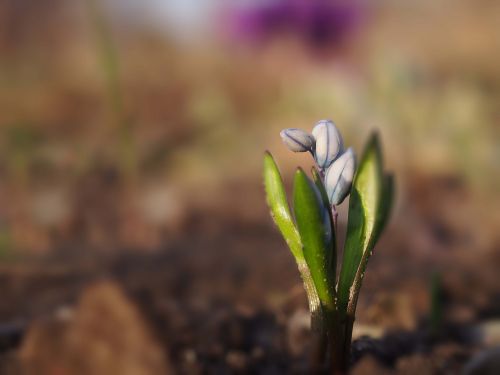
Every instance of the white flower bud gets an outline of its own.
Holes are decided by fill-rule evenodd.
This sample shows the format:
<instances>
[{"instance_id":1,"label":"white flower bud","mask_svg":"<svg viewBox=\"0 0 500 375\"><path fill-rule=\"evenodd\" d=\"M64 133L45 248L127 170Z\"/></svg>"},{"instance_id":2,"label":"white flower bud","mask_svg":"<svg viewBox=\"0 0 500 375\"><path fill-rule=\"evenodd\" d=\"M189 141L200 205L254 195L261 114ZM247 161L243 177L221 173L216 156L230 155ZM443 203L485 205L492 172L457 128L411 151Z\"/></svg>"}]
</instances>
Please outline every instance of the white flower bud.
<instances>
[{"instance_id":1,"label":"white flower bud","mask_svg":"<svg viewBox=\"0 0 500 375\"><path fill-rule=\"evenodd\" d=\"M327 170L325 178L325 187L329 200L332 205L339 205L349 195L356 168L356 159L352 148L348 148Z\"/></svg>"},{"instance_id":2,"label":"white flower bud","mask_svg":"<svg viewBox=\"0 0 500 375\"><path fill-rule=\"evenodd\" d=\"M294 128L289 128L281 131L280 134L284 144L293 152L302 152L311 151L314 144L314 138L308 133L303 130Z\"/></svg>"},{"instance_id":3,"label":"white flower bud","mask_svg":"<svg viewBox=\"0 0 500 375\"><path fill-rule=\"evenodd\" d=\"M328 168L331 164L340 154L343 150L343 142L341 134L332 121L328 120L320 120L315 126L312 131L314 137L316 142L315 153L315 159L318 166L323 169Z\"/></svg>"}]
</instances>

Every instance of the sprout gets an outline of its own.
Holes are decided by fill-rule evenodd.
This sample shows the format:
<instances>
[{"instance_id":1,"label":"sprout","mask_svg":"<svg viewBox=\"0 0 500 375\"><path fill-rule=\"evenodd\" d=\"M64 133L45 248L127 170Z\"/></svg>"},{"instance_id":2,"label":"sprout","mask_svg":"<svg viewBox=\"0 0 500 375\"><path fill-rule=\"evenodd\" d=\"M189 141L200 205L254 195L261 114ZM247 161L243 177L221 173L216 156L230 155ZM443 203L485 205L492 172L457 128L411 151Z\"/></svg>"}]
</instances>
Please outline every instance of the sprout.
<instances>
[{"instance_id":1,"label":"sprout","mask_svg":"<svg viewBox=\"0 0 500 375\"><path fill-rule=\"evenodd\" d=\"M343 141L340 133L332 121L328 120L321 120L313 127L312 133L316 141L315 154L315 159L318 166L323 170L327 169L338 156L339 156L343 149Z\"/></svg>"},{"instance_id":2,"label":"sprout","mask_svg":"<svg viewBox=\"0 0 500 375\"><path fill-rule=\"evenodd\" d=\"M362 155L357 171L355 156L352 149L342 152L343 144L341 135L331 121L319 121L312 132L317 144L307 132L297 129L286 129L280 133L285 143L292 151L311 151L319 169L313 168L311 180L300 167L294 175L293 204L293 215L288 202L279 170L271 154L267 152L264 159L264 182L268 204L273 218L295 258L307 295L311 317L311 325L318 352L313 357L311 372L320 372L325 369L324 358L331 358L327 369L331 373L347 374L350 357L350 349L357 302L367 263L380 236L388 221L394 193L394 184L392 176L384 172L380 142L376 133L371 137ZM337 216L335 205L341 204L350 193L346 239L342 253L337 248ZM337 259L337 254L342 254L342 260ZM341 265L337 275L337 264Z\"/></svg>"},{"instance_id":3,"label":"sprout","mask_svg":"<svg viewBox=\"0 0 500 375\"><path fill-rule=\"evenodd\" d=\"M312 151L314 144L314 138L308 133L300 129L292 128L281 130L280 135L284 143L292 152L303 152Z\"/></svg>"},{"instance_id":4,"label":"sprout","mask_svg":"<svg viewBox=\"0 0 500 375\"><path fill-rule=\"evenodd\" d=\"M349 195L355 171L355 155L351 147L342 154L338 159L336 159L328 169L325 176L325 187L329 201L333 205L340 205L348 195Z\"/></svg>"}]
</instances>

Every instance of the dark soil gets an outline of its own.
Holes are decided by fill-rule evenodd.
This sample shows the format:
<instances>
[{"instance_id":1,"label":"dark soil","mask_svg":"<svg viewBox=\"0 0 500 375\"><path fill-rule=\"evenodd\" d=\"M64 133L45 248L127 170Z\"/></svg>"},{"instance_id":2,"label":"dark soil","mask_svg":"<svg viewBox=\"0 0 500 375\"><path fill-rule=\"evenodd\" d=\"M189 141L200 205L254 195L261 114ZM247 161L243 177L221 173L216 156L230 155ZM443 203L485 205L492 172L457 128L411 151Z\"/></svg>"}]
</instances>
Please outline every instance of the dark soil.
<instances>
[{"instance_id":1,"label":"dark soil","mask_svg":"<svg viewBox=\"0 0 500 375\"><path fill-rule=\"evenodd\" d=\"M0 276L2 295L0 306L0 368L3 373L53 374L120 373L120 368L136 369L131 373L146 374L162 372L188 374L254 374L307 373L309 337L306 300L293 259L269 220L259 217L234 220L222 211L194 212L187 221L185 234L175 237L163 248L148 254L132 249L106 255L88 252L86 256L64 255L70 253L60 248L51 259L3 264ZM447 222L446 214L431 221L417 220L426 215L410 205L404 221L392 224L371 261L360 299L352 357L353 373L457 373L476 355L499 342L486 343L474 333L481 322L498 319L499 306L496 270L500 264L500 259L492 250L475 257L457 245L462 239ZM443 323L434 334L429 327L430 278L435 271L440 271L443 279ZM107 361L97 349L103 342L108 344ZM90 371L87 363L102 364ZM421 251L422 242L428 245L427 250Z\"/></svg>"}]
</instances>

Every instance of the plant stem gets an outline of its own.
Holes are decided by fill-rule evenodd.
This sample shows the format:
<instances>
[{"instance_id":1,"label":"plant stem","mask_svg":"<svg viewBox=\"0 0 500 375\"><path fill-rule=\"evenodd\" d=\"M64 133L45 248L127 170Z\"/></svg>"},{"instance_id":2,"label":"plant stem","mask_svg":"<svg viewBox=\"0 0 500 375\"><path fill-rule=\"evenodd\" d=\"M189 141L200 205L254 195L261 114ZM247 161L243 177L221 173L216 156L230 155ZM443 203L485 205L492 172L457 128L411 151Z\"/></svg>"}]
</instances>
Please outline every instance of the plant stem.
<instances>
[{"instance_id":1,"label":"plant stem","mask_svg":"<svg viewBox=\"0 0 500 375\"><path fill-rule=\"evenodd\" d=\"M351 349L352 337L354 321L355 321L355 316L353 315L349 315L348 314L347 319L345 326L344 348L343 357L343 366L346 371L350 365Z\"/></svg>"},{"instance_id":2,"label":"plant stem","mask_svg":"<svg viewBox=\"0 0 500 375\"><path fill-rule=\"evenodd\" d=\"M344 335L345 331L344 326L342 322L338 313L332 321L330 328L329 334L330 350L330 374L340 375L345 373L344 358Z\"/></svg>"},{"instance_id":3,"label":"plant stem","mask_svg":"<svg viewBox=\"0 0 500 375\"><path fill-rule=\"evenodd\" d=\"M321 373L324 369L327 349L328 343L326 332L316 332L312 331L312 347L311 354L309 360L309 369L311 374L317 374Z\"/></svg>"},{"instance_id":4,"label":"plant stem","mask_svg":"<svg viewBox=\"0 0 500 375\"><path fill-rule=\"evenodd\" d=\"M312 331L318 332L322 332L324 329L323 315L322 313L320 300L313 282L312 277L305 261L297 261L298 265L299 272L303 281L308 301L309 308L311 317L311 327Z\"/></svg>"},{"instance_id":5,"label":"plant stem","mask_svg":"<svg viewBox=\"0 0 500 375\"><path fill-rule=\"evenodd\" d=\"M338 213L336 210L335 205L331 205L331 210L329 210L330 217L332 224L332 230L334 235L333 244L332 258L329 267L334 270L333 271L334 275L336 275L336 271L338 259L337 260L339 246L338 241L337 220L338 222ZM335 295L335 299L337 299L337 292L336 287L334 291Z\"/></svg>"},{"instance_id":6,"label":"plant stem","mask_svg":"<svg viewBox=\"0 0 500 375\"><path fill-rule=\"evenodd\" d=\"M333 224L335 232L336 234L337 232L337 227L338 217L338 213L335 205L332 205L332 212Z\"/></svg>"},{"instance_id":7,"label":"plant stem","mask_svg":"<svg viewBox=\"0 0 500 375\"><path fill-rule=\"evenodd\" d=\"M133 124L126 110L122 90L120 79L120 64L118 52L111 31L99 2L96 0L86 0L88 14L93 28L95 32L97 50L101 69L106 82L106 88L108 91L108 99L109 105L114 117L114 129L118 134L117 141L119 164L124 176L131 179L135 179L137 172L137 157L132 130Z\"/></svg>"},{"instance_id":8,"label":"plant stem","mask_svg":"<svg viewBox=\"0 0 500 375\"><path fill-rule=\"evenodd\" d=\"M331 320L329 328L329 340L331 357L330 358L330 374L339 375L347 374L349 369L351 353L351 348L352 334L354 322L354 315L342 313L337 311Z\"/></svg>"},{"instance_id":9,"label":"plant stem","mask_svg":"<svg viewBox=\"0 0 500 375\"><path fill-rule=\"evenodd\" d=\"M302 278L308 301L311 319L312 343L312 348L309 360L310 374L320 373L324 369L324 365L327 349L328 342L327 338L326 327L328 326L327 317L324 313L308 267L305 261L297 261L300 274Z\"/></svg>"},{"instance_id":10,"label":"plant stem","mask_svg":"<svg viewBox=\"0 0 500 375\"><path fill-rule=\"evenodd\" d=\"M440 274L438 272L434 272L431 279L431 287L430 296L431 300L430 302L431 306L430 317L430 331L433 338L438 337L442 328L442 309L443 311L442 302L442 290Z\"/></svg>"}]
</instances>

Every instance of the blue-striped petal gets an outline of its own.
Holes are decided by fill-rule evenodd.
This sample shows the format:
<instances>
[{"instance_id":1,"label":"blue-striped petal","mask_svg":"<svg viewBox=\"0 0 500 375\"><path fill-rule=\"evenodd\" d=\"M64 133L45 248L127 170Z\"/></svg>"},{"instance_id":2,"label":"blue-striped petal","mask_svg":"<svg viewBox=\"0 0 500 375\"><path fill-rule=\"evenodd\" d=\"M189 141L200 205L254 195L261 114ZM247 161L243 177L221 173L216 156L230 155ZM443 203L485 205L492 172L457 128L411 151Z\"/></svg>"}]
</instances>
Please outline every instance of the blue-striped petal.
<instances>
[{"instance_id":1,"label":"blue-striped petal","mask_svg":"<svg viewBox=\"0 0 500 375\"><path fill-rule=\"evenodd\" d=\"M340 154L343 150L343 142L341 134L332 121L328 120L320 120L315 126L312 131L316 143L315 150L315 159L318 166L322 169L328 168L331 164Z\"/></svg>"},{"instance_id":2,"label":"blue-striped petal","mask_svg":"<svg viewBox=\"0 0 500 375\"><path fill-rule=\"evenodd\" d=\"M325 187L329 200L332 205L339 205L349 194L351 189L356 167L356 159L352 148L349 148L337 159L333 163L328 169L325 176Z\"/></svg>"},{"instance_id":3,"label":"blue-striped petal","mask_svg":"<svg viewBox=\"0 0 500 375\"><path fill-rule=\"evenodd\" d=\"M303 130L294 128L289 128L281 131L280 134L284 144L293 152L302 152L311 151L314 144L314 139L312 135L308 133Z\"/></svg>"}]
</instances>

